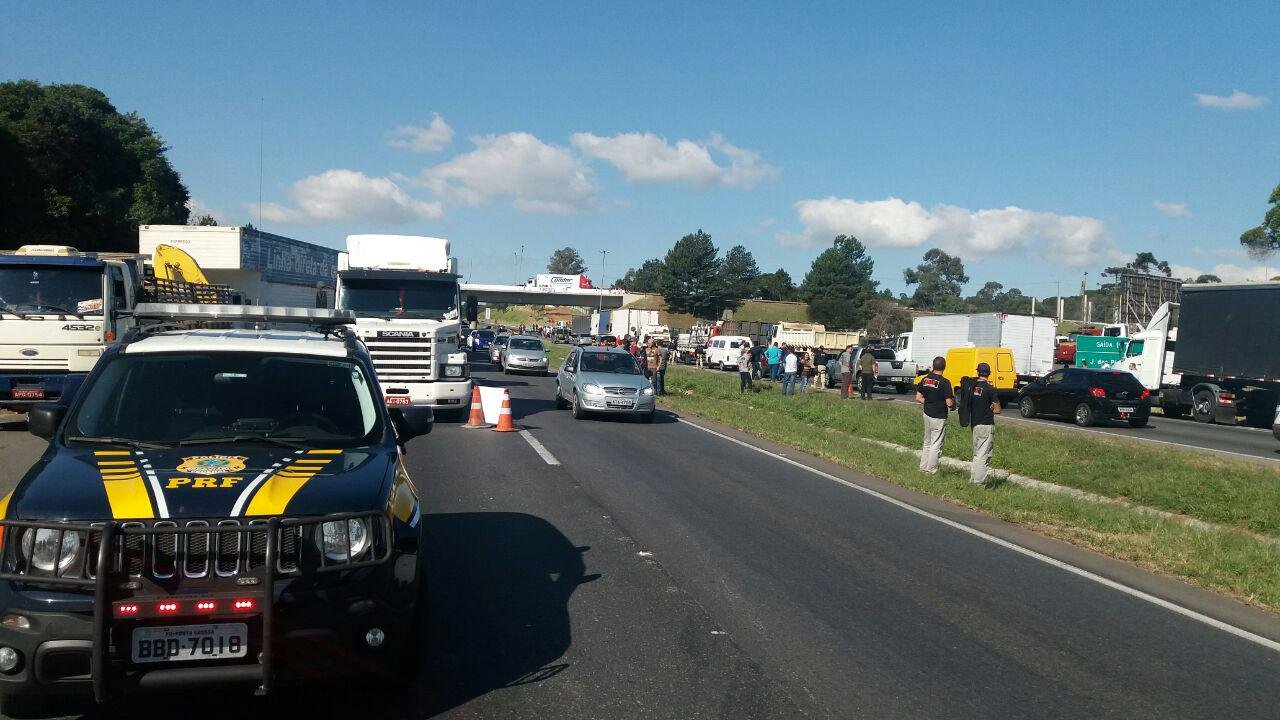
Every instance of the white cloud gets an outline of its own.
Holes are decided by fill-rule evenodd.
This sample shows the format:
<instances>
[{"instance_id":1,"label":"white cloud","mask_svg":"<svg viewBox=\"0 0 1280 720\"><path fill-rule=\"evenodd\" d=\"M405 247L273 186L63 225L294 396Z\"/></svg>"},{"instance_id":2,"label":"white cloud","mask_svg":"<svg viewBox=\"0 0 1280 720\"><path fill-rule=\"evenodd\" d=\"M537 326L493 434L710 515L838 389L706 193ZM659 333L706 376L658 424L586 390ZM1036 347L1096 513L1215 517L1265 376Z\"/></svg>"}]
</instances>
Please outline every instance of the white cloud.
<instances>
[{"instance_id":1,"label":"white cloud","mask_svg":"<svg viewBox=\"0 0 1280 720\"><path fill-rule=\"evenodd\" d=\"M765 232L771 228L776 224L776 220L773 218L765 218L745 230L746 234L753 235L757 235Z\"/></svg>"},{"instance_id":2,"label":"white cloud","mask_svg":"<svg viewBox=\"0 0 1280 720\"><path fill-rule=\"evenodd\" d=\"M1166 202L1157 200L1153 202L1154 208L1160 213L1169 217L1182 218L1189 218L1193 216L1185 203L1180 203Z\"/></svg>"},{"instance_id":3,"label":"white cloud","mask_svg":"<svg viewBox=\"0 0 1280 720\"><path fill-rule=\"evenodd\" d=\"M568 149L547 144L528 132L471 137L476 149L421 171L418 181L444 200L477 206L497 197L512 197L513 207L520 211L563 214L590 208L595 205L596 189L590 169Z\"/></svg>"},{"instance_id":4,"label":"white cloud","mask_svg":"<svg viewBox=\"0 0 1280 720\"><path fill-rule=\"evenodd\" d=\"M1249 267L1226 263L1215 265L1207 271L1194 267L1175 264L1171 264L1173 277L1187 279L1194 279L1203 274L1210 274L1215 275L1225 282L1231 282L1266 281L1273 277L1280 275L1280 268L1257 265Z\"/></svg>"},{"instance_id":5,"label":"white cloud","mask_svg":"<svg viewBox=\"0 0 1280 720\"><path fill-rule=\"evenodd\" d=\"M718 186L748 188L774 176L777 169L760 162L758 153L735 146L716 133L704 142L681 139L672 144L654 133L620 133L608 138L589 133L577 133L571 136L571 144L586 156L607 161L618 169L627 181L646 183L686 182L696 187ZM720 165L713 156L712 150L728 163Z\"/></svg>"},{"instance_id":6,"label":"white cloud","mask_svg":"<svg viewBox=\"0 0 1280 720\"><path fill-rule=\"evenodd\" d=\"M926 245L937 246L970 258L1036 249L1052 262L1072 267L1087 266L1104 257L1110 258L1115 251L1102 221L1090 217L1061 215L1009 207L974 211L956 206L940 204L930 208L894 197L873 201L831 197L823 199L802 200L793 205L804 228L801 234L780 233L777 238L782 245L813 247L829 242L837 234L851 234L872 247L907 248Z\"/></svg>"},{"instance_id":7,"label":"white cloud","mask_svg":"<svg viewBox=\"0 0 1280 720\"><path fill-rule=\"evenodd\" d=\"M408 125L398 126L391 134L388 142L392 146L406 149L416 152L435 152L441 150L451 142L455 132L437 112L428 124L423 127Z\"/></svg>"},{"instance_id":8,"label":"white cloud","mask_svg":"<svg viewBox=\"0 0 1280 720\"><path fill-rule=\"evenodd\" d=\"M440 203L423 201L411 197L389 178L367 176L360 172L342 169L334 169L296 181L287 191L294 207L265 202L261 209L263 220L279 223L306 223L332 221L361 220L393 224L401 224L416 220L440 218L443 213Z\"/></svg>"},{"instance_id":9,"label":"white cloud","mask_svg":"<svg viewBox=\"0 0 1280 720\"><path fill-rule=\"evenodd\" d=\"M1194 94L1196 103L1201 106L1227 110L1235 110L1256 109L1266 104L1269 100L1268 96L1258 95L1252 95L1235 89L1232 94L1227 96L1199 93Z\"/></svg>"},{"instance_id":10,"label":"white cloud","mask_svg":"<svg viewBox=\"0 0 1280 720\"><path fill-rule=\"evenodd\" d=\"M186 206L189 212L190 219L194 221L198 218L207 215L211 215L219 225L227 225L231 224L230 217L225 213L207 205L199 199L193 197L188 200Z\"/></svg>"}]
</instances>

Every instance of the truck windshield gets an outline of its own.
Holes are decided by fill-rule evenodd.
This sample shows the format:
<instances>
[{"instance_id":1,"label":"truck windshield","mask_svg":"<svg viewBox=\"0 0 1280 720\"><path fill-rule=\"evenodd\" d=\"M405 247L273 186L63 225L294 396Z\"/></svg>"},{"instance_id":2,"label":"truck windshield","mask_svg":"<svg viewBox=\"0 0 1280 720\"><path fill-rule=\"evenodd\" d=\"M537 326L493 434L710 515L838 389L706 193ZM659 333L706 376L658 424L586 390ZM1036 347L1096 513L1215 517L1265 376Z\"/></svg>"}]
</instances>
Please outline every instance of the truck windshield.
<instances>
[{"instance_id":1,"label":"truck windshield","mask_svg":"<svg viewBox=\"0 0 1280 720\"><path fill-rule=\"evenodd\" d=\"M344 278L341 308L353 311L359 316L369 317L400 318L452 319L457 317L458 287L456 282L445 280L361 280Z\"/></svg>"},{"instance_id":2,"label":"truck windshield","mask_svg":"<svg viewBox=\"0 0 1280 720\"><path fill-rule=\"evenodd\" d=\"M0 306L8 310L26 313L58 312L79 313L101 313L103 306L103 269L99 267L86 267L82 268L26 266L22 267L6 266L0 268Z\"/></svg>"},{"instance_id":3,"label":"truck windshield","mask_svg":"<svg viewBox=\"0 0 1280 720\"><path fill-rule=\"evenodd\" d=\"M340 447L370 444L380 433L380 416L373 387L359 365L347 360L234 352L118 355L98 372L85 392L84 399L67 425L67 441L109 438L124 442L176 445L224 442L251 443L255 441L289 443L304 446Z\"/></svg>"}]
</instances>

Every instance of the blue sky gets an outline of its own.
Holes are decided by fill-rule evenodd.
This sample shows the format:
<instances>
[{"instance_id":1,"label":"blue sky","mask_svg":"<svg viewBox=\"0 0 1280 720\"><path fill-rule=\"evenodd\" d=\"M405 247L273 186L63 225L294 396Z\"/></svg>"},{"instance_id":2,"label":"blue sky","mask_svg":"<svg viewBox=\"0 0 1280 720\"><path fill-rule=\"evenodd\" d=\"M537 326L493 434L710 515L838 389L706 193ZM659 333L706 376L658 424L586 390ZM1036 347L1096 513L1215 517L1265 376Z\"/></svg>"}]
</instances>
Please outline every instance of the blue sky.
<instances>
[{"instance_id":1,"label":"blue sky","mask_svg":"<svg viewBox=\"0 0 1280 720\"><path fill-rule=\"evenodd\" d=\"M575 246L600 276L600 249L609 250L606 278L663 252L681 235L703 227L722 249L740 243L752 250L763 270L785 267L797 281L836 231L856 234L869 244L879 281L901 291L901 271L934 245L962 255L976 286L991 279L1043 297L1133 253L1148 249L1182 269L1248 277L1280 271L1259 267L1239 252L1238 234L1261 221L1269 191L1280 181L1280 81L1273 50L1280 4L1236 2L1209 9L1193 3L852 4L739 3L401 3L40 4L9 12L0 32L0 77L89 84L104 90L120 110L139 112L162 134L195 200L227 222L258 221L259 135L263 136L263 228L335 247L348 233L376 231L448 236L469 279L505 282L537 272L555 247Z\"/></svg>"}]
</instances>

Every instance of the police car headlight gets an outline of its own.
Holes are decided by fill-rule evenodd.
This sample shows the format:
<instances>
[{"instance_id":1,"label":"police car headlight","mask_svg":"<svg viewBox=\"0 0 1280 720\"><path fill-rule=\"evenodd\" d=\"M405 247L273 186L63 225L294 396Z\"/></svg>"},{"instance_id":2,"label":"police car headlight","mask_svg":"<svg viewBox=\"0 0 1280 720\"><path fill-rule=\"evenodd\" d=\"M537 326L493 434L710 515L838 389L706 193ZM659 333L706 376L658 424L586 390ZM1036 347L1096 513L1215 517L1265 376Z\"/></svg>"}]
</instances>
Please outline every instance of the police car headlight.
<instances>
[{"instance_id":1,"label":"police car headlight","mask_svg":"<svg viewBox=\"0 0 1280 720\"><path fill-rule=\"evenodd\" d=\"M352 519L345 521L324 522L316 538L317 547L329 561L346 562L348 555L348 546L351 561L357 561L370 546L370 538L366 522L361 519Z\"/></svg>"},{"instance_id":2,"label":"police car headlight","mask_svg":"<svg viewBox=\"0 0 1280 720\"><path fill-rule=\"evenodd\" d=\"M81 544L81 539L78 533L69 531L62 533L57 530L45 528L46 529L27 529L23 534L21 542L21 550L24 557L31 565L42 571L52 573L57 565L58 574L65 572L78 558ZM58 539L61 534L61 543Z\"/></svg>"}]
</instances>

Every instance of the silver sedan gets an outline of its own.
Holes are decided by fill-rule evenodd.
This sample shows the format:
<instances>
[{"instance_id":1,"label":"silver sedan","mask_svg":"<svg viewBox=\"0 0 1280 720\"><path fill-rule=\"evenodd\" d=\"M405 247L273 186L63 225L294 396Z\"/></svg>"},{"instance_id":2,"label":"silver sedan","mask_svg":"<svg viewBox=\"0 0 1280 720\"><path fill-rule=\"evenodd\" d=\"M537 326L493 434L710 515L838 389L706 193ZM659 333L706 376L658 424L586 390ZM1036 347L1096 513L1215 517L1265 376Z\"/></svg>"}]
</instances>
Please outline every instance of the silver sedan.
<instances>
[{"instance_id":1,"label":"silver sedan","mask_svg":"<svg viewBox=\"0 0 1280 720\"><path fill-rule=\"evenodd\" d=\"M628 352L619 348L580 347L572 350L557 373L556 388L556 403L559 408L571 407L575 419L581 419L589 413L622 414L638 417L646 422L651 422L655 414L654 389L636 361Z\"/></svg>"},{"instance_id":2,"label":"silver sedan","mask_svg":"<svg viewBox=\"0 0 1280 720\"><path fill-rule=\"evenodd\" d=\"M506 374L517 372L528 372L542 374L547 371L547 353L540 339L532 336L512 336L508 340L506 345L500 350L498 364Z\"/></svg>"}]
</instances>

